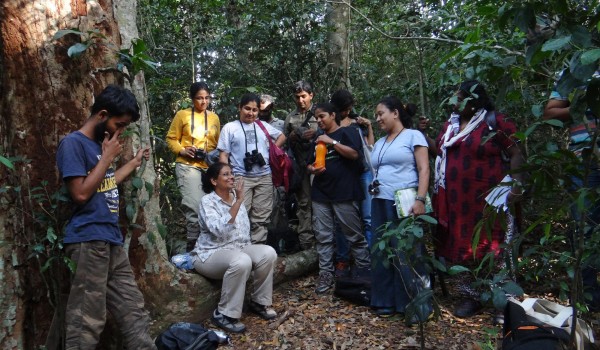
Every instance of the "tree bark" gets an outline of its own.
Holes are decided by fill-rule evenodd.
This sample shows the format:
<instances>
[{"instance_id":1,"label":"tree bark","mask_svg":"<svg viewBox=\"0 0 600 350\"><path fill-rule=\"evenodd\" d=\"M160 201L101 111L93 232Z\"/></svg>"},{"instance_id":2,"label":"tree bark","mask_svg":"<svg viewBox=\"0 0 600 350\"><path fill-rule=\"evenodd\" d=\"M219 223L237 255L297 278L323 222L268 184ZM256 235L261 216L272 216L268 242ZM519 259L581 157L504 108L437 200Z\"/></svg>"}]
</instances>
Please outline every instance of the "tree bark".
<instances>
[{"instance_id":1,"label":"tree bark","mask_svg":"<svg viewBox=\"0 0 600 350\"><path fill-rule=\"evenodd\" d=\"M329 10L327 16L327 23L333 30L329 33L328 40L328 62L336 73L336 84L338 88L350 89L349 68L349 44L350 0L347 0L347 4L336 2L329 4Z\"/></svg>"},{"instance_id":2,"label":"tree bark","mask_svg":"<svg viewBox=\"0 0 600 350\"><path fill-rule=\"evenodd\" d=\"M110 83L123 85L131 89L137 97L141 110L141 120L130 128L135 130L128 140L120 162L125 162L142 146L150 144L150 120L143 72L131 77L117 70L117 51L129 47L138 34L136 26L136 1L118 0L33 1L29 0L5 0L0 6L0 154L12 158L16 169L11 170L0 164L0 314L0 349L34 349L45 343L55 309L60 310L65 296L68 292L68 275L60 244L64 222L67 217L62 215L60 203L53 197L61 185L54 160L60 138L80 127L88 117L94 96ZM150 186L135 190L130 184L121 185L122 207L132 206L134 211L131 222L122 210L121 217L131 264L151 315L155 332L163 329L171 322L185 320L200 321L219 299L219 287L196 274L179 272L169 263L163 238L160 233L160 214L157 191L158 181L150 160L141 174L134 174ZM316 254L302 253L281 261L278 265L276 279L280 282L316 267ZM69 47L77 43L91 44L78 58L72 58L67 55ZM74 28L83 34L69 34L57 40L52 39L57 30ZM103 35L90 38L91 31Z\"/></svg>"}]
</instances>

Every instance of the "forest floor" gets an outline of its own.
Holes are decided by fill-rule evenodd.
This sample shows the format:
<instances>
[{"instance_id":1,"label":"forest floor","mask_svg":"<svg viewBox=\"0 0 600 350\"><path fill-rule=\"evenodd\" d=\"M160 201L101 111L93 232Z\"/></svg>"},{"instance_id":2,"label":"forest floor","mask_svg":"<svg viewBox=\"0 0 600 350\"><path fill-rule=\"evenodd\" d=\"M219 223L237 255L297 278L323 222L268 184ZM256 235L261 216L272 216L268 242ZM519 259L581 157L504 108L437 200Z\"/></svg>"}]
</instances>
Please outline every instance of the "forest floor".
<instances>
[{"instance_id":1,"label":"forest floor","mask_svg":"<svg viewBox=\"0 0 600 350\"><path fill-rule=\"evenodd\" d=\"M314 290L317 274L312 274L278 286L274 291L274 309L279 313L279 317L272 321L266 321L245 311L241 320L247 327L246 332L240 335L232 334L232 346L222 348L247 349L299 349L306 350L329 349L420 349L420 339L418 326L407 327L401 317L381 318L373 314L368 307L356 305L338 298L331 293L320 295L314 294ZM484 309L479 315L468 319L460 319L453 316L450 312L455 301L450 297L444 297L438 287L434 294L441 307L441 318L425 323L425 349L462 350L493 349L502 332L502 327L493 325L493 308ZM600 329L600 325L597 320L592 326L596 329ZM553 295L542 295L552 300ZM208 328L215 328L207 321ZM594 318L598 320L600 315L596 314Z\"/></svg>"}]
</instances>

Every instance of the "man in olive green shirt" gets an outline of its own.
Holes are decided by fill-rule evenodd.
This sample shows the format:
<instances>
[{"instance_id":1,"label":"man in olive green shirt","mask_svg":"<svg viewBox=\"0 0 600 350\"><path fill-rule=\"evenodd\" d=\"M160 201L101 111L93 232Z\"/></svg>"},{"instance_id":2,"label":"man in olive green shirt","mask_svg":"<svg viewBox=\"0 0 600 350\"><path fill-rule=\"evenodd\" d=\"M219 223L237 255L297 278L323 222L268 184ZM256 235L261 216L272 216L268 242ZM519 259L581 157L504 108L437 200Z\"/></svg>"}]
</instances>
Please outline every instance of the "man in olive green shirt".
<instances>
[{"instance_id":1,"label":"man in olive green shirt","mask_svg":"<svg viewBox=\"0 0 600 350\"><path fill-rule=\"evenodd\" d=\"M294 191L297 201L297 215L299 222L297 231L301 248L308 249L314 246L315 242L315 238L312 229L311 204L310 193L311 189L310 182L310 175L307 171L306 159L310 151L310 147L311 141L315 138L317 129L316 119L312 110L313 106L312 99L314 95L311 84L305 81L298 81L293 88L294 97L297 109L289 114L286 118L284 125L284 133L288 140L288 146L292 150L295 160L298 164L298 170L299 174L295 174L301 179L300 185Z\"/></svg>"}]
</instances>

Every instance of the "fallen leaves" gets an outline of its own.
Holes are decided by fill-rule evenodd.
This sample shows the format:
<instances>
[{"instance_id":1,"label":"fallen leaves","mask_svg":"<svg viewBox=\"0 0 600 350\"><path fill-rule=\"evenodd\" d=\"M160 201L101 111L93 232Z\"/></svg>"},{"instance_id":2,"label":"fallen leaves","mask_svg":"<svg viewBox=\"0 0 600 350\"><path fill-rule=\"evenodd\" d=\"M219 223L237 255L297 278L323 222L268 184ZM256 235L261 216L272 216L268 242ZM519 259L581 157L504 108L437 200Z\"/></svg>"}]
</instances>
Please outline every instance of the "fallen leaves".
<instances>
[{"instance_id":1,"label":"fallen leaves","mask_svg":"<svg viewBox=\"0 0 600 350\"><path fill-rule=\"evenodd\" d=\"M358 306L339 299L331 294L320 295L314 294L315 276L308 276L278 287L274 292L274 309L279 312L279 317L269 322L249 313L244 313L241 320L247 327L247 331L241 335L231 334L234 349L286 349L319 350L323 349L346 350L397 349L420 349L420 338L417 326L407 327L400 316L384 319L373 315L368 307ZM472 319L459 319L452 317L449 311L442 306L442 319L425 324L425 345L427 349L459 350L478 349L477 344L486 343L491 340L483 328L493 328L491 314L482 314ZM451 307L452 299L445 300L436 292L436 296L444 306Z\"/></svg>"}]
</instances>

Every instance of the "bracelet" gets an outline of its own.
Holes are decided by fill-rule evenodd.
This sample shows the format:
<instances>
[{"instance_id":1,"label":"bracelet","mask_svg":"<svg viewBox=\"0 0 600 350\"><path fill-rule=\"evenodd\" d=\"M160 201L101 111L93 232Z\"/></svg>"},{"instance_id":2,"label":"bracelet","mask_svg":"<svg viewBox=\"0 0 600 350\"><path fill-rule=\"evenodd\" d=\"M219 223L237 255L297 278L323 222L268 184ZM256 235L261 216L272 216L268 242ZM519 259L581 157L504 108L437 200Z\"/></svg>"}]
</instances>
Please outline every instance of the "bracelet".
<instances>
[{"instance_id":1,"label":"bracelet","mask_svg":"<svg viewBox=\"0 0 600 350\"><path fill-rule=\"evenodd\" d=\"M420 201L425 204L426 200L427 199L423 196L421 196L417 195L416 197L415 195L415 200L418 201Z\"/></svg>"}]
</instances>

